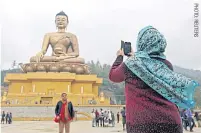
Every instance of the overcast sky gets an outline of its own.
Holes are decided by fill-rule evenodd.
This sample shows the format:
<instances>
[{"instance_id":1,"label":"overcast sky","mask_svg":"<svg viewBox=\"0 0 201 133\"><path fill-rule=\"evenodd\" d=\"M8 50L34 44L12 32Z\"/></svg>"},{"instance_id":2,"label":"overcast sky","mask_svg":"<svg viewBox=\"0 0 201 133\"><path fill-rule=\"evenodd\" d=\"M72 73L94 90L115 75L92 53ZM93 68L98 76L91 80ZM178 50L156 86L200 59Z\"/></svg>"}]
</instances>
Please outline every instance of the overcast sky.
<instances>
[{"instance_id":1,"label":"overcast sky","mask_svg":"<svg viewBox=\"0 0 201 133\"><path fill-rule=\"evenodd\" d=\"M1 0L0 5L0 26L1 30L0 34L1 50L1 67L4 69L11 67L12 60L15 60L19 63L25 63L29 62L29 58L41 50L43 37L45 33L57 31L54 23L55 15L62 10L69 16L69 20L68 31L77 35L80 48L80 56L86 59L86 61L93 60L98 60L102 63L112 63L116 56L116 52L120 47L120 40L130 41L135 49L136 40L139 30L148 25L152 25L162 32L166 38L168 45L165 53L167 57L173 64L186 68L201 70L201 37L197 38L193 38L193 18L194 4L195 0L120 0ZM51 54L51 49L49 49L47 54Z\"/></svg>"}]
</instances>

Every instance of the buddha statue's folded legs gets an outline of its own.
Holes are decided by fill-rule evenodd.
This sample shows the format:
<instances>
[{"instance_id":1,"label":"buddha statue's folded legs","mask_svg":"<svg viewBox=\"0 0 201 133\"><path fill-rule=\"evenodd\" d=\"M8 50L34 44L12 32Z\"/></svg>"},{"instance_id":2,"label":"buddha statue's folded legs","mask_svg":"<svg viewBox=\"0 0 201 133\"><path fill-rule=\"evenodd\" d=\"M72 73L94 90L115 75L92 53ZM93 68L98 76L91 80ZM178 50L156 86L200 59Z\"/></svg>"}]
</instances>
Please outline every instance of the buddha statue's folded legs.
<instances>
[{"instance_id":1,"label":"buddha statue's folded legs","mask_svg":"<svg viewBox=\"0 0 201 133\"><path fill-rule=\"evenodd\" d=\"M85 62L84 58L76 57L78 58L72 58L66 59L59 61L61 62L74 63L79 63L84 64Z\"/></svg>"},{"instance_id":2,"label":"buddha statue's folded legs","mask_svg":"<svg viewBox=\"0 0 201 133\"><path fill-rule=\"evenodd\" d=\"M39 62L56 62L56 57L54 56L45 56L39 60L41 61ZM37 62L37 58L38 57L34 56L30 58L30 62Z\"/></svg>"},{"instance_id":3,"label":"buddha statue's folded legs","mask_svg":"<svg viewBox=\"0 0 201 133\"><path fill-rule=\"evenodd\" d=\"M71 63L77 63L84 64L85 62L85 60L84 59L79 57L67 58L61 58L54 56L45 56L39 60L41 61L39 62L56 62ZM35 55L34 57L32 57L30 58L30 62L37 62L37 59Z\"/></svg>"}]
</instances>

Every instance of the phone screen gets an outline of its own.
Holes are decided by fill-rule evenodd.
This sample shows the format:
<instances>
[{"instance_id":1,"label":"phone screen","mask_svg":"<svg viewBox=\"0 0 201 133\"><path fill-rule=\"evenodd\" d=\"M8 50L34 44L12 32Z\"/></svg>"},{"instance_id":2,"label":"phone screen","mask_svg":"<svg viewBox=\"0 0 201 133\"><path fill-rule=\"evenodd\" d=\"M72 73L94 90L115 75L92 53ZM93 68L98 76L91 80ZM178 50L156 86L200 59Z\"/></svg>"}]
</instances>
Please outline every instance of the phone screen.
<instances>
[{"instance_id":1,"label":"phone screen","mask_svg":"<svg viewBox=\"0 0 201 133\"><path fill-rule=\"evenodd\" d=\"M128 56L129 56L129 53L131 53L131 43L129 42L125 42L124 45L124 54Z\"/></svg>"}]
</instances>

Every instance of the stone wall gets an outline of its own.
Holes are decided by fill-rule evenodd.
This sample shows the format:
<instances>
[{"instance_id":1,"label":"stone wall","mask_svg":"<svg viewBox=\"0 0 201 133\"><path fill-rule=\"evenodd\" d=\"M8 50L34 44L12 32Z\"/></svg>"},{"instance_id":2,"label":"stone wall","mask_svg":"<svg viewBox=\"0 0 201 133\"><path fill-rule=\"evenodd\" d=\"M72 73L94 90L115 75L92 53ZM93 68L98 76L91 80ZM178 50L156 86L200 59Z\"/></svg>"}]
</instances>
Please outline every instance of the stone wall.
<instances>
[{"instance_id":1,"label":"stone wall","mask_svg":"<svg viewBox=\"0 0 201 133\"><path fill-rule=\"evenodd\" d=\"M30 119L28 120L33 120L29 118L38 118L40 119L44 118L48 118L52 119L55 115L55 107L53 106L3 106L2 108L1 106L1 111L10 112L12 112L14 120L15 119L22 120L22 118L28 118ZM93 109L97 110L99 111L101 107L104 110L110 110L115 113L115 117L118 111L119 113L122 108L122 106L75 106L74 108L77 112L79 115L77 115L79 121L79 117L81 118L82 116L82 121L86 116L83 115L85 114L91 115L90 114L92 110ZM81 113L82 115L80 115Z\"/></svg>"}]
</instances>

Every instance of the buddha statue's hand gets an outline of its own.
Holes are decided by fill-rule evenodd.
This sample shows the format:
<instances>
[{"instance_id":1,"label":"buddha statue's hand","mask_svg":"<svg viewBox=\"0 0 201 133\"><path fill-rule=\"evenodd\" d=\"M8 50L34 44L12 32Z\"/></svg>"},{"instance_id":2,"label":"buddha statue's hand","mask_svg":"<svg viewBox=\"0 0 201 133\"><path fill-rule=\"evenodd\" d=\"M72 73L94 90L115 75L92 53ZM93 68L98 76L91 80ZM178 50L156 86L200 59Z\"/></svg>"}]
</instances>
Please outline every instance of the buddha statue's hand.
<instances>
[{"instance_id":1,"label":"buddha statue's hand","mask_svg":"<svg viewBox=\"0 0 201 133\"><path fill-rule=\"evenodd\" d=\"M58 61L61 61L67 59L73 58L75 56L71 56L65 55L66 56L62 56L56 57L57 62Z\"/></svg>"},{"instance_id":2,"label":"buddha statue's hand","mask_svg":"<svg viewBox=\"0 0 201 133\"><path fill-rule=\"evenodd\" d=\"M44 55L42 51L40 53L39 51L36 55L36 62L40 62L41 58L43 58Z\"/></svg>"}]
</instances>

